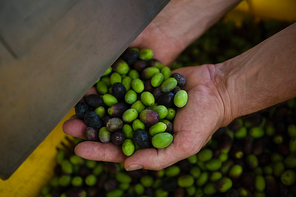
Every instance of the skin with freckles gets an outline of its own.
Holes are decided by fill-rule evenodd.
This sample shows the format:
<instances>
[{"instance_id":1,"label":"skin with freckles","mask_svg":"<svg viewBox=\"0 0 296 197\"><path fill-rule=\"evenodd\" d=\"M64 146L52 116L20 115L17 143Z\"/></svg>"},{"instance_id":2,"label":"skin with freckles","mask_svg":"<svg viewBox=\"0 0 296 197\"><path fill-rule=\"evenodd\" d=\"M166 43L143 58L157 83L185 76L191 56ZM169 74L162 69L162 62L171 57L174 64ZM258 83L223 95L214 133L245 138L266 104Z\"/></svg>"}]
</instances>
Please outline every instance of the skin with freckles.
<instances>
[{"instance_id":1,"label":"skin with freckles","mask_svg":"<svg viewBox=\"0 0 296 197\"><path fill-rule=\"evenodd\" d=\"M114 162L123 162L126 169L131 170L142 168L153 170L159 170L169 166L198 152L209 140L214 132L219 128L227 125L235 118L255 112L296 96L296 23L244 53L228 61L214 65L206 65L182 68L175 71L186 77L187 83L184 88L188 93L188 102L184 108L178 109L174 122L174 138L172 144L163 149L143 149L136 151L132 156L127 157L123 154L120 146L116 146L111 143L104 144L97 142L86 141L76 145L75 154L87 159ZM239 1L211 1L197 0L193 1L185 0L173 0L142 33L130 47L149 48L155 52L154 58L158 59L168 67L183 49L202 34L205 30ZM83 121L74 116L63 124L64 132L75 137L83 138L83 132L86 127ZM95 88L91 88L86 95L97 93ZM198 8L204 8L199 12L192 11ZM188 20L196 15L193 21Z\"/></svg>"}]
</instances>

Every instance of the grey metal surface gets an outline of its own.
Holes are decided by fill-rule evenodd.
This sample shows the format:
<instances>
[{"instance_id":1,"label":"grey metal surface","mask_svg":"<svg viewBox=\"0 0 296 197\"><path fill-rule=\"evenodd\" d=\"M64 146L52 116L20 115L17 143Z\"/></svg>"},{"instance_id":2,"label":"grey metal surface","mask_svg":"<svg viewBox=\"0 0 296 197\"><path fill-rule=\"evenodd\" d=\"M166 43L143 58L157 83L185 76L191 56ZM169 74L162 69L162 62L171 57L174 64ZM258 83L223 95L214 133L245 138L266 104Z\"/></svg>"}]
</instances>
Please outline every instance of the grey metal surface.
<instances>
[{"instance_id":1,"label":"grey metal surface","mask_svg":"<svg viewBox=\"0 0 296 197\"><path fill-rule=\"evenodd\" d=\"M170 0L107 0L26 0L1 0L0 5L0 178L7 179L31 153L45 138L105 71L120 55Z\"/></svg>"}]
</instances>

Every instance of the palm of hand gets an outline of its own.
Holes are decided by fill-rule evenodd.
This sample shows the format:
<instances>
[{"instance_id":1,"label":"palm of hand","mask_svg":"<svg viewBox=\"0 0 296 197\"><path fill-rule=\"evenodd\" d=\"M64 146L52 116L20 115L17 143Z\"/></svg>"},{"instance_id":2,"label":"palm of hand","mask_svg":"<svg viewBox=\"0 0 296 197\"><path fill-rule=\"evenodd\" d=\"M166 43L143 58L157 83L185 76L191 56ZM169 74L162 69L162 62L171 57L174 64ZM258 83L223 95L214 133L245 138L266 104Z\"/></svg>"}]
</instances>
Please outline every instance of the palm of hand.
<instances>
[{"instance_id":1,"label":"palm of hand","mask_svg":"<svg viewBox=\"0 0 296 197\"><path fill-rule=\"evenodd\" d=\"M188 93L189 99L187 105L183 108L178 110L174 123L174 139L171 145L163 149L157 149L151 148L138 150L131 157L126 157L122 152L120 146L117 146L110 143L105 144L101 143L88 141L78 144L75 149L76 154L87 159L114 162L124 162L126 169L131 170L141 167L152 170L159 170L171 165L196 153L200 150L205 143L209 140L211 136L221 125L223 117L223 104L217 91L211 79L211 75L209 71L209 65L205 65L200 67L189 67L176 70L180 73L187 79L187 83L185 89ZM76 118L74 118L64 123L64 132L76 137L83 137L83 131L86 127L83 121Z\"/></svg>"},{"instance_id":2,"label":"palm of hand","mask_svg":"<svg viewBox=\"0 0 296 197\"><path fill-rule=\"evenodd\" d=\"M174 123L174 139L171 145L163 149L145 149L139 150L133 155L125 160L125 166L127 169L130 165L137 164L142 166L146 169L159 170L169 166L198 152L208 141L216 130L221 126L223 119L223 104L216 88L211 79L209 68L213 65L205 65L200 67L189 67L180 69L176 71L182 74L187 80L187 84L184 89L188 92L189 99L187 105L183 108L178 110Z\"/></svg>"}]
</instances>

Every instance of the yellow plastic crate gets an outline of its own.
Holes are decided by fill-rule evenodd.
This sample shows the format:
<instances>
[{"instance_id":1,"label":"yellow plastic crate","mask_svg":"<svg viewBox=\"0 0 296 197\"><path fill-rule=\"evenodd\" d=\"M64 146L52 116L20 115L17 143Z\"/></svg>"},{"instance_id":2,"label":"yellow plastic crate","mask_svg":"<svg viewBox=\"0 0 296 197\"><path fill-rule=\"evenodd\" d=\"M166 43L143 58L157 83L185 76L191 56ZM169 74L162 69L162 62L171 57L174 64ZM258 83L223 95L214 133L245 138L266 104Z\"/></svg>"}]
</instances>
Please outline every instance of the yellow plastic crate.
<instances>
[{"instance_id":1,"label":"yellow plastic crate","mask_svg":"<svg viewBox=\"0 0 296 197\"><path fill-rule=\"evenodd\" d=\"M64 140L67 135L63 133L62 128L63 122L67 120L75 113L73 108L64 118L46 138L34 151L25 161L12 175L9 179L4 181L0 179L0 197L32 197L39 196L42 187L48 184L49 180L55 175L53 171L56 164L56 147L61 147L60 143Z\"/></svg>"},{"instance_id":2,"label":"yellow plastic crate","mask_svg":"<svg viewBox=\"0 0 296 197\"><path fill-rule=\"evenodd\" d=\"M269 1L263 0L243 0L234 10L234 11L259 17L263 19L271 19L286 22L295 22L296 20L296 1L294 0L267 0Z\"/></svg>"}]
</instances>

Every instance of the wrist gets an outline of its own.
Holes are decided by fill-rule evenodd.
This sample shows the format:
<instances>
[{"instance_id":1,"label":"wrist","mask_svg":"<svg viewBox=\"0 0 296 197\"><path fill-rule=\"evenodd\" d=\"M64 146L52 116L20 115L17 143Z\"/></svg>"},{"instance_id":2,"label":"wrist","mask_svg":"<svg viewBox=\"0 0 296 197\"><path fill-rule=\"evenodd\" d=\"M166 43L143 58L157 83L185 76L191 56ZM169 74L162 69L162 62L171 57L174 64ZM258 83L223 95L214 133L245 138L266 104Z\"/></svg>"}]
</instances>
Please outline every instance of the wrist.
<instances>
[{"instance_id":1,"label":"wrist","mask_svg":"<svg viewBox=\"0 0 296 197\"><path fill-rule=\"evenodd\" d=\"M237 5L241 0L224 0L216 1L194 0L196 1L188 0L172 0L168 6L168 10L171 14L167 21L172 24L170 27L175 27L175 31L174 29L173 32L178 32L178 38L180 38L180 46L184 49L190 44L204 33L213 25L227 13Z\"/></svg>"},{"instance_id":2,"label":"wrist","mask_svg":"<svg viewBox=\"0 0 296 197\"><path fill-rule=\"evenodd\" d=\"M231 90L235 87L231 87L236 83L231 83L232 79L229 74L225 71L227 67L226 63L225 62L217 64L208 66L211 77L211 79L213 83L221 101L222 115L221 120L220 127L224 127L226 126L239 116L239 113L236 109L236 105L234 97L237 95L233 95Z\"/></svg>"},{"instance_id":3,"label":"wrist","mask_svg":"<svg viewBox=\"0 0 296 197\"><path fill-rule=\"evenodd\" d=\"M234 58L220 64L216 64L213 80L222 99L225 107L225 124L236 118L262 110L279 103L283 102L296 96L296 85L295 76L296 60L295 53L296 49L295 45L296 41L296 23L278 33L242 54Z\"/></svg>"}]
</instances>

